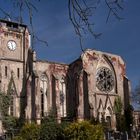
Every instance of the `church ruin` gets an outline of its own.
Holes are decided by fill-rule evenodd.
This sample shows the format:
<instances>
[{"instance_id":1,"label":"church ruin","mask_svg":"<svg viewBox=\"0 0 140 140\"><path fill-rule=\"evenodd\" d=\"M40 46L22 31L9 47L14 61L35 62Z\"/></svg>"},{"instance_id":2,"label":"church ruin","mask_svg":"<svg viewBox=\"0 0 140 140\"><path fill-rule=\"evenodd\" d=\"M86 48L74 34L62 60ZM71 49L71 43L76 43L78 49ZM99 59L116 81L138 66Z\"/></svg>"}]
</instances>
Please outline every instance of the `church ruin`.
<instances>
[{"instance_id":1,"label":"church ruin","mask_svg":"<svg viewBox=\"0 0 140 140\"><path fill-rule=\"evenodd\" d=\"M125 69L126 69L125 64L123 60L120 56L103 52L88 49L84 52L83 52L79 58L70 64L64 64L46 61L37 60L35 51L31 50L31 36L28 29L26 25L0 19L0 90L6 93L9 91L9 94L13 97L9 107L9 115L17 117L25 117L27 121L35 120L38 124L43 117L47 116L50 110L50 109L55 110L58 122L61 122L64 118L68 118L72 120L81 120L93 118L93 117L101 121L103 116L107 122L108 121L111 127L115 128L116 122L114 110L114 102L116 97L120 96L123 104L123 109L125 109L129 103L129 98L130 86L129 81L126 76Z\"/></svg>"}]
</instances>

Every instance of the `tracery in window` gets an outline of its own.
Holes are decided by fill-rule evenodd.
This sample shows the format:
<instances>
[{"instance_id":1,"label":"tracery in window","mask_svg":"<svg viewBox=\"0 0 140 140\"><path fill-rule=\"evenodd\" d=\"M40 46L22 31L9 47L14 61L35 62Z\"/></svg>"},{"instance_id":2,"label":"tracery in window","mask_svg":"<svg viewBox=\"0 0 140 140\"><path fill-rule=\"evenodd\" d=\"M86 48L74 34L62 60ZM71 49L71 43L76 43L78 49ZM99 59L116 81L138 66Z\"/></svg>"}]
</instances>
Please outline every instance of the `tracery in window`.
<instances>
[{"instance_id":1,"label":"tracery in window","mask_svg":"<svg viewBox=\"0 0 140 140\"><path fill-rule=\"evenodd\" d=\"M101 67L97 72L96 77L96 85L97 87L100 91L109 92L113 90L115 82L113 73L109 68L105 67Z\"/></svg>"}]
</instances>

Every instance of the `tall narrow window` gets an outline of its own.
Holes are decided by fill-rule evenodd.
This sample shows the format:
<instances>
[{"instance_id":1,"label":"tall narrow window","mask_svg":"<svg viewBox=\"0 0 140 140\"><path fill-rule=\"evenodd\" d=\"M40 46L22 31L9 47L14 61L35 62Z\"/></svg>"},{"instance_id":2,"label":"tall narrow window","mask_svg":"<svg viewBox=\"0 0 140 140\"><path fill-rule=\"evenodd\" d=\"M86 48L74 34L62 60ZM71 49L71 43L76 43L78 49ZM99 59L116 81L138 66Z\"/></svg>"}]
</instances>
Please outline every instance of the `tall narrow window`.
<instances>
[{"instance_id":1,"label":"tall narrow window","mask_svg":"<svg viewBox=\"0 0 140 140\"><path fill-rule=\"evenodd\" d=\"M21 69L17 68L17 76L19 79L20 75L20 70Z\"/></svg>"},{"instance_id":2,"label":"tall narrow window","mask_svg":"<svg viewBox=\"0 0 140 140\"><path fill-rule=\"evenodd\" d=\"M9 115L14 116L15 112L15 101L16 103L15 97L16 99L15 94L15 90L13 89L11 89L10 93L11 97L10 98L9 111Z\"/></svg>"},{"instance_id":3,"label":"tall narrow window","mask_svg":"<svg viewBox=\"0 0 140 140\"><path fill-rule=\"evenodd\" d=\"M45 95L41 94L41 116L44 117L44 96Z\"/></svg>"},{"instance_id":4,"label":"tall narrow window","mask_svg":"<svg viewBox=\"0 0 140 140\"><path fill-rule=\"evenodd\" d=\"M47 95L48 83L48 79L46 75L46 74L43 73L40 78L40 84L41 98L41 106L40 104L41 108L41 115L42 117L47 116L48 112L48 100Z\"/></svg>"},{"instance_id":5,"label":"tall narrow window","mask_svg":"<svg viewBox=\"0 0 140 140\"><path fill-rule=\"evenodd\" d=\"M5 75L7 78L7 66L5 66Z\"/></svg>"},{"instance_id":6,"label":"tall narrow window","mask_svg":"<svg viewBox=\"0 0 140 140\"><path fill-rule=\"evenodd\" d=\"M60 107L61 117L66 117L66 88L65 90L66 86L65 88L65 82L63 78L60 82Z\"/></svg>"}]
</instances>

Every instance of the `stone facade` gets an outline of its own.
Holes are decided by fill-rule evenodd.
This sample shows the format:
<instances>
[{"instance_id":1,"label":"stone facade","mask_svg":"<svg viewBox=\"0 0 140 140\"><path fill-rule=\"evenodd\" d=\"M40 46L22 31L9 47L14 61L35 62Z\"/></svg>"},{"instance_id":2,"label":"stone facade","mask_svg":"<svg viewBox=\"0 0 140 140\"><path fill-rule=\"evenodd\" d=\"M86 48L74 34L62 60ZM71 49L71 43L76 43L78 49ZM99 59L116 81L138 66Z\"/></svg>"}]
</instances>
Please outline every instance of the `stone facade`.
<instances>
[{"instance_id":1,"label":"stone facade","mask_svg":"<svg viewBox=\"0 0 140 140\"><path fill-rule=\"evenodd\" d=\"M48 115L50 110L54 110L56 114L59 123L63 118L67 118L73 120L78 119L80 120L94 118L101 120L103 116L108 123L109 121L111 127L115 129L115 116L113 107L114 103L116 97L120 96L123 104L124 110L129 102L129 92L130 90L129 81L126 76L125 71L125 64L120 56L102 52L93 50L87 50L82 53L80 57L69 65L52 62L37 60L35 51L32 50L30 46L30 35L27 26L10 21L0 20L0 90L6 93L10 88L10 92L13 97L13 101L9 109L9 114L18 117L25 117L28 121L35 120L39 123L42 118Z\"/></svg>"},{"instance_id":2,"label":"stone facade","mask_svg":"<svg viewBox=\"0 0 140 140\"><path fill-rule=\"evenodd\" d=\"M136 130L139 135L140 131L140 111L135 110L134 112L133 110L133 124L132 125L134 130Z\"/></svg>"}]
</instances>

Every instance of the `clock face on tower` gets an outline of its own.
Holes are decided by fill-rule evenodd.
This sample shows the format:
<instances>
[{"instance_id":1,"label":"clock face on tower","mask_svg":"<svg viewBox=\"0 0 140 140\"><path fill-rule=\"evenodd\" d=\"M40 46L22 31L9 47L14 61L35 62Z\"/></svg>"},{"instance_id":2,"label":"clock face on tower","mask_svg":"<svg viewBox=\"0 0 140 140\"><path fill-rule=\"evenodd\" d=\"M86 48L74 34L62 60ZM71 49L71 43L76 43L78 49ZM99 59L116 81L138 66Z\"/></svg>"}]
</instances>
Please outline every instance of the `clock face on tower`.
<instances>
[{"instance_id":1,"label":"clock face on tower","mask_svg":"<svg viewBox=\"0 0 140 140\"><path fill-rule=\"evenodd\" d=\"M13 40L9 40L7 44L8 49L12 51L14 51L15 50L17 46L15 41Z\"/></svg>"},{"instance_id":2,"label":"clock face on tower","mask_svg":"<svg viewBox=\"0 0 140 140\"><path fill-rule=\"evenodd\" d=\"M106 67L100 67L102 68L98 69L96 76L96 85L99 90L105 92L109 92L113 90L115 81L114 78L113 72L108 68Z\"/></svg>"}]
</instances>

